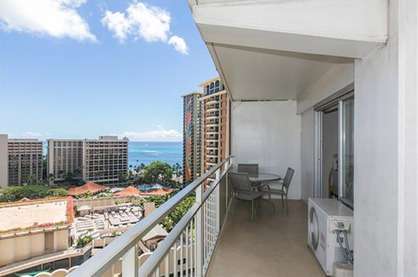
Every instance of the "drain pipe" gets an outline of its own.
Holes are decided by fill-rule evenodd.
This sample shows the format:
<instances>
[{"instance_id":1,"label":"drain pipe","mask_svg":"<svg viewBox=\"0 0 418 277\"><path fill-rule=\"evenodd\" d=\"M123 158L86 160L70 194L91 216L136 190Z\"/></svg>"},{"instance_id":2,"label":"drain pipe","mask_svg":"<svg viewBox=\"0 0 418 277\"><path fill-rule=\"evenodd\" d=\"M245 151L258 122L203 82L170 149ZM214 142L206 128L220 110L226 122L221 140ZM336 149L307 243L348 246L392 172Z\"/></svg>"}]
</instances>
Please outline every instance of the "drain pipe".
<instances>
[{"instance_id":1,"label":"drain pipe","mask_svg":"<svg viewBox=\"0 0 418 277\"><path fill-rule=\"evenodd\" d=\"M343 250L344 256L347 262L351 264L353 264L354 261L353 250L351 250L349 245L348 238L348 230L342 229L337 229L335 230L336 234L336 239L339 245ZM343 240L345 245L342 244Z\"/></svg>"}]
</instances>

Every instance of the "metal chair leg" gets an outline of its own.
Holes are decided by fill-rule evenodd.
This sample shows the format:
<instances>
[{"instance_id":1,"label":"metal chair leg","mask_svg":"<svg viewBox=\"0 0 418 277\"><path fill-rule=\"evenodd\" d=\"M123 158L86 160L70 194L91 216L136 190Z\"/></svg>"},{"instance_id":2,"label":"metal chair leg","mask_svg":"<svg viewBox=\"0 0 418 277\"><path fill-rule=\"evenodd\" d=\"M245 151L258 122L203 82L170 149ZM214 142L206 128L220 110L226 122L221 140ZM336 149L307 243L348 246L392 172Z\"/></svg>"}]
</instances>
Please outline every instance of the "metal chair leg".
<instances>
[{"instance_id":1,"label":"metal chair leg","mask_svg":"<svg viewBox=\"0 0 418 277\"><path fill-rule=\"evenodd\" d=\"M251 200L251 220L254 220L254 200Z\"/></svg>"},{"instance_id":2,"label":"metal chair leg","mask_svg":"<svg viewBox=\"0 0 418 277\"><path fill-rule=\"evenodd\" d=\"M286 200L286 215L288 215L288 199L287 195L285 196Z\"/></svg>"},{"instance_id":3,"label":"metal chair leg","mask_svg":"<svg viewBox=\"0 0 418 277\"><path fill-rule=\"evenodd\" d=\"M285 207L284 204L285 206L284 201L284 197L282 193L281 195L282 209L286 208Z\"/></svg>"}]
</instances>

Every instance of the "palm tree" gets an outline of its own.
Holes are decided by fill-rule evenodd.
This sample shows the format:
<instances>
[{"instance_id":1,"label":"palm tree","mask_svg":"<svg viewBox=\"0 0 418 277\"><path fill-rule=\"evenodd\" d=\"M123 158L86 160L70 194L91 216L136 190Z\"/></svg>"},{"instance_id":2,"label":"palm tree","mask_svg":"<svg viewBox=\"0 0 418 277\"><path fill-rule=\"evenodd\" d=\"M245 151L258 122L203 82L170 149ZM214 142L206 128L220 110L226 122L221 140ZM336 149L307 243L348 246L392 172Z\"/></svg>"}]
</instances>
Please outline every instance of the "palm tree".
<instances>
[{"instance_id":1,"label":"palm tree","mask_svg":"<svg viewBox=\"0 0 418 277\"><path fill-rule=\"evenodd\" d=\"M54 184L55 178L54 174L48 174L48 179L47 177L48 181L48 182L50 186Z\"/></svg>"}]
</instances>

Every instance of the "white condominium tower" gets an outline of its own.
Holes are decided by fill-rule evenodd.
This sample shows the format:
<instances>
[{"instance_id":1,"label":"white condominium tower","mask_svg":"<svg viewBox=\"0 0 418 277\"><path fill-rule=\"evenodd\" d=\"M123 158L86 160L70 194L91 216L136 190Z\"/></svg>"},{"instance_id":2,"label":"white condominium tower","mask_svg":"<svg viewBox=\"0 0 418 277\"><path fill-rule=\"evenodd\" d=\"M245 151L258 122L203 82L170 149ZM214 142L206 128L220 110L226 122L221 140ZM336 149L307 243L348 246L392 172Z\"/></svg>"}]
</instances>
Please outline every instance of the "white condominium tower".
<instances>
[{"instance_id":1,"label":"white condominium tower","mask_svg":"<svg viewBox=\"0 0 418 277\"><path fill-rule=\"evenodd\" d=\"M36 139L8 139L8 185L20 185L30 183L35 183L41 181L43 176L43 142Z\"/></svg>"},{"instance_id":2,"label":"white condominium tower","mask_svg":"<svg viewBox=\"0 0 418 277\"><path fill-rule=\"evenodd\" d=\"M91 181L104 184L119 184L126 175L128 170L128 138L120 139L115 136L102 136L97 139L72 140L64 139L55 140L55 139L48 140L48 174L54 177L56 181L63 181L67 176L78 177L86 181Z\"/></svg>"}]
</instances>

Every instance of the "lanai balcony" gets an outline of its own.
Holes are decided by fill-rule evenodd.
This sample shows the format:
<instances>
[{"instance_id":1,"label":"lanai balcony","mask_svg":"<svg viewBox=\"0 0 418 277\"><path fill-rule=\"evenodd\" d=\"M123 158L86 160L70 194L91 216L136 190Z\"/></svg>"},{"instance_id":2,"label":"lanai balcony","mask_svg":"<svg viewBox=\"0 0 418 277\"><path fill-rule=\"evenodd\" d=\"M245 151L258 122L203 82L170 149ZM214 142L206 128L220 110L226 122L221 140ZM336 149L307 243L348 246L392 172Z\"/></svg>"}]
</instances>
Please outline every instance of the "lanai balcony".
<instances>
[{"instance_id":1,"label":"lanai balcony","mask_svg":"<svg viewBox=\"0 0 418 277\"><path fill-rule=\"evenodd\" d=\"M397 49L401 46L408 50L404 22L399 22L397 14L406 14L406 6L388 5L388 1L374 0L305 0L281 1L259 0L189 0L194 19L231 97L231 131L230 135L232 162L227 158L191 184L72 273L71 276L111 276L121 273L127 276L324 276L307 245L307 219L306 202L309 197L322 195L319 163L317 159L320 146L317 126L321 124L318 115L318 107L337 99L355 89L355 120L354 197L354 276L416 276L417 241L416 236L416 187L416 147L413 134L404 131L406 126L416 126L411 117L407 118L406 110L416 117L416 110L404 99L416 99L407 94L398 80L409 80L405 74L404 58ZM296 173L289 192L289 215L282 213L279 201L275 214L270 203L261 201L255 221L249 220L247 204L233 200L227 172L236 163L259 163L261 171L283 174L288 165L295 169ZM188 195L196 194L196 203L154 251L147 256L136 257L137 244L143 236ZM392 27L391 40L387 43L389 35L388 26ZM405 151L405 145L411 146L412 152ZM403 178L412 180L409 185ZM398 71L398 66L403 70L401 75Z\"/></svg>"},{"instance_id":2,"label":"lanai balcony","mask_svg":"<svg viewBox=\"0 0 418 277\"><path fill-rule=\"evenodd\" d=\"M319 266L306 246L306 205L301 201L290 201L289 214L283 212L280 201L274 201L278 210L273 210L271 203L263 200L259 204L257 218L251 221L247 203L233 200L231 186L228 179L228 172L234 167L232 160L228 158L189 185L151 214L75 270L69 273L69 276L135 276L323 276ZM136 255L141 238L158 223L186 197L195 194L196 203L152 253Z\"/></svg>"}]
</instances>

